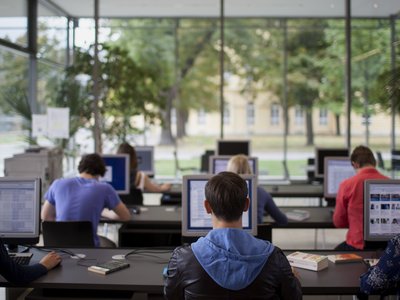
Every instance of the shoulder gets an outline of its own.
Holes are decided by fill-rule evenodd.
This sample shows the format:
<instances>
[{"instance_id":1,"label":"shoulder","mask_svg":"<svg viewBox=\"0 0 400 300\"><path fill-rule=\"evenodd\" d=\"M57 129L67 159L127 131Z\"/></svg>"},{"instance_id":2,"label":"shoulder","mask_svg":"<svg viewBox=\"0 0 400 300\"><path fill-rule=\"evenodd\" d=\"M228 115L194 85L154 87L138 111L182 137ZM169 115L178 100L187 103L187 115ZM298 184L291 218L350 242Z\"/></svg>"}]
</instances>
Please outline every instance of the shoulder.
<instances>
[{"instance_id":1,"label":"shoulder","mask_svg":"<svg viewBox=\"0 0 400 300\"><path fill-rule=\"evenodd\" d=\"M187 257L194 256L192 249L190 245L183 245L185 246L180 246L174 249L172 256Z\"/></svg>"}]
</instances>

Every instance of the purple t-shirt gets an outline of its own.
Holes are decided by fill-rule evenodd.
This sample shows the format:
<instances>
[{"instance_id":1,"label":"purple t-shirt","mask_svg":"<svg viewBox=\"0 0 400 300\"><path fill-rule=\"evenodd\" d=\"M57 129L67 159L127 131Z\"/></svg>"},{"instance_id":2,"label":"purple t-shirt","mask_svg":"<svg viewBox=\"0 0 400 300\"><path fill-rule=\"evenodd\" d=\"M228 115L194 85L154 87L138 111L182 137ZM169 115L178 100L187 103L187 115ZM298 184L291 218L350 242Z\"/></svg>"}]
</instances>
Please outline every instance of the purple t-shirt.
<instances>
[{"instance_id":1,"label":"purple t-shirt","mask_svg":"<svg viewBox=\"0 0 400 300\"><path fill-rule=\"evenodd\" d=\"M55 207L56 215L56 221L92 221L95 246L99 246L99 239L97 235L97 229L103 208L114 209L121 201L113 187L107 183L99 181L95 179L88 179L80 177L73 177L75 178L58 179L54 181L44 196L47 201Z\"/></svg>"}]
</instances>

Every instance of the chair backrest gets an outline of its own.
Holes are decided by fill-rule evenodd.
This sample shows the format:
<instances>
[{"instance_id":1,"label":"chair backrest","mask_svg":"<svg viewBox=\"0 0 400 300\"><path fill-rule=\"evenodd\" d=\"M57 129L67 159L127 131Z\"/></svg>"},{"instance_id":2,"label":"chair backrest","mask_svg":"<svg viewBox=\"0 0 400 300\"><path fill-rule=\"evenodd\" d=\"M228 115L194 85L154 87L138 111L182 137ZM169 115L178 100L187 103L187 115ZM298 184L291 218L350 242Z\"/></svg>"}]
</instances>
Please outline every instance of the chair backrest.
<instances>
[{"instance_id":1,"label":"chair backrest","mask_svg":"<svg viewBox=\"0 0 400 300\"><path fill-rule=\"evenodd\" d=\"M139 189L131 185L130 192L128 195L119 195L120 198L123 203L128 206L133 205L143 205L143 192Z\"/></svg>"},{"instance_id":2,"label":"chair backrest","mask_svg":"<svg viewBox=\"0 0 400 300\"><path fill-rule=\"evenodd\" d=\"M377 164L380 169L384 170L385 168L383 157L381 152L379 151L376 152L377 160Z\"/></svg>"},{"instance_id":3,"label":"chair backrest","mask_svg":"<svg viewBox=\"0 0 400 300\"><path fill-rule=\"evenodd\" d=\"M47 221L42 222L43 238L43 242L45 247L94 247L94 241L92 225L90 221L61 221L59 222Z\"/></svg>"}]
</instances>

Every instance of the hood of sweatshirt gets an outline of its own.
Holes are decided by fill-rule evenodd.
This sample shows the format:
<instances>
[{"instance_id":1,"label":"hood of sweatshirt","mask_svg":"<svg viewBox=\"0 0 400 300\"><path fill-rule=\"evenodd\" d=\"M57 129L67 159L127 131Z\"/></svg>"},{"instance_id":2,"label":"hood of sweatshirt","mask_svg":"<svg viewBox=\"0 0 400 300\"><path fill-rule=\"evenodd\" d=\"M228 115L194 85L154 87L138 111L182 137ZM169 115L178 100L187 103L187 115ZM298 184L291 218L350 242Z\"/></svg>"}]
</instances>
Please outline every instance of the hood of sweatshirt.
<instances>
[{"instance_id":1,"label":"hood of sweatshirt","mask_svg":"<svg viewBox=\"0 0 400 300\"><path fill-rule=\"evenodd\" d=\"M251 284L261 271L264 265L275 248L270 242L256 238L241 229L227 228L215 229L209 232L206 237L199 238L196 242L191 245L195 256L203 268L212 279L219 285L224 288L232 290L239 290L244 288Z\"/></svg>"}]
</instances>

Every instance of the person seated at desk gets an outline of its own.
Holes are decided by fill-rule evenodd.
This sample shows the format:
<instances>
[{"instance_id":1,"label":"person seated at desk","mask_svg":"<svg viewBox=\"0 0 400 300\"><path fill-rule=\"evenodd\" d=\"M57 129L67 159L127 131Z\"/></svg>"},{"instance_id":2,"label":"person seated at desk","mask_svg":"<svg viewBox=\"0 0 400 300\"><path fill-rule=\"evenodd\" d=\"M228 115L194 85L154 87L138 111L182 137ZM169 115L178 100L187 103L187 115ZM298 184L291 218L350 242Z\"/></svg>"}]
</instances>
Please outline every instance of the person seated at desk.
<instances>
[{"instance_id":1,"label":"person seated at desk","mask_svg":"<svg viewBox=\"0 0 400 300\"><path fill-rule=\"evenodd\" d=\"M40 262L32 265L20 265L15 262L10 258L8 253L4 245L2 240L0 238L0 275L4 277L8 281L15 284L25 284L30 282L46 274L50 270L54 268L59 265L61 261L61 257L57 253L53 252L49 253L40 260Z\"/></svg>"},{"instance_id":2,"label":"person seated at desk","mask_svg":"<svg viewBox=\"0 0 400 300\"><path fill-rule=\"evenodd\" d=\"M43 221L91 221L93 229L94 243L96 247L101 246L99 237L97 234L97 229L101 216L109 219L127 221L131 219L131 215L128 209L120 199L112 186L108 183L99 181L99 176L104 176L106 169L105 164L100 155L95 153L83 156L78 166L79 176L72 178L64 178L55 180L51 185L44 197L46 199L42 208L41 217Z\"/></svg>"},{"instance_id":3,"label":"person seated at desk","mask_svg":"<svg viewBox=\"0 0 400 300\"><path fill-rule=\"evenodd\" d=\"M233 172L221 172L210 179L205 187L205 194L204 207L207 213L211 215L213 229L204 237L199 238L195 243L179 247L175 249L169 262L164 287L164 292L166 299L227 299L237 297L252 299L301 299L302 295L300 283L293 273L288 261L283 252L268 241L257 239L242 229L242 215L249 207L248 189L245 180Z\"/></svg>"},{"instance_id":4,"label":"person seated at desk","mask_svg":"<svg viewBox=\"0 0 400 300\"><path fill-rule=\"evenodd\" d=\"M360 277L360 291L366 294L381 294L383 295L396 289L397 289L397 294L400 295L400 235L397 235L390 240L383 254L376 265L369 268L369 270Z\"/></svg>"},{"instance_id":5,"label":"person seated at desk","mask_svg":"<svg viewBox=\"0 0 400 300\"><path fill-rule=\"evenodd\" d=\"M258 185L257 190L257 206L258 204L257 213L257 217L258 223L263 223L264 212L266 212L275 220L277 224L284 225L288 223L288 220L285 214L281 212L274 202L272 197L265 189ZM233 172L239 174L251 174L252 172L248 161L247 156L240 154L238 155L232 156L228 163L227 167L227 171Z\"/></svg>"},{"instance_id":6,"label":"person seated at desk","mask_svg":"<svg viewBox=\"0 0 400 300\"><path fill-rule=\"evenodd\" d=\"M368 179L389 179L377 171L376 166L376 161L372 152L367 146L358 146L353 151L350 157L351 163L357 174L345 180L340 183L336 199L336 204L333 216L333 222L336 227L341 228L349 228L346 237L346 241L338 245L334 250L360 250L364 249L363 228L364 191L364 181Z\"/></svg>"},{"instance_id":7,"label":"person seated at desk","mask_svg":"<svg viewBox=\"0 0 400 300\"><path fill-rule=\"evenodd\" d=\"M148 176L148 175L138 169L138 165L136 152L133 146L126 142L124 142L118 146L117 154L129 154L130 160L130 173L131 195L135 198L134 204L142 204L143 201L142 192L165 192L171 190L171 184L167 183L159 185L152 182ZM141 199L137 201L136 199Z\"/></svg>"}]
</instances>

